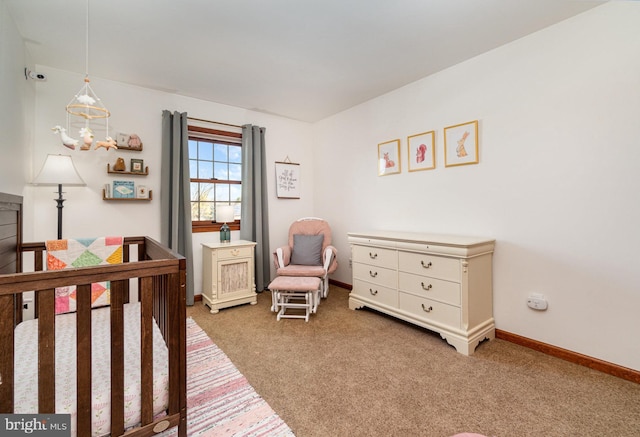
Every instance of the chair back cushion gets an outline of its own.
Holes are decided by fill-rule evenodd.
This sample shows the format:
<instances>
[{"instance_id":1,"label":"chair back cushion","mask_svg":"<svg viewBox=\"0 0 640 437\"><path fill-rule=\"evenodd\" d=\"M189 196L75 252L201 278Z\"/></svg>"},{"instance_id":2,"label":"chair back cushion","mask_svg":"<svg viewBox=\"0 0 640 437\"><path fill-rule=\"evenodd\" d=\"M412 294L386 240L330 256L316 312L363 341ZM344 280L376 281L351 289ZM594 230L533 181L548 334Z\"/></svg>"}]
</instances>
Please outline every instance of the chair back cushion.
<instances>
[{"instance_id":1,"label":"chair back cushion","mask_svg":"<svg viewBox=\"0 0 640 437\"><path fill-rule=\"evenodd\" d=\"M332 237L330 225L325 220L313 218L314 219L301 219L295 222L290 226L289 233L288 244L290 248L294 249L294 235L323 235L322 250L323 253L327 246L331 245Z\"/></svg>"},{"instance_id":2,"label":"chair back cushion","mask_svg":"<svg viewBox=\"0 0 640 437\"><path fill-rule=\"evenodd\" d=\"M317 266L322 265L322 253L324 237L323 234L315 235L294 234L294 244L292 248L291 260L291 264L298 265L302 265Z\"/></svg>"}]
</instances>

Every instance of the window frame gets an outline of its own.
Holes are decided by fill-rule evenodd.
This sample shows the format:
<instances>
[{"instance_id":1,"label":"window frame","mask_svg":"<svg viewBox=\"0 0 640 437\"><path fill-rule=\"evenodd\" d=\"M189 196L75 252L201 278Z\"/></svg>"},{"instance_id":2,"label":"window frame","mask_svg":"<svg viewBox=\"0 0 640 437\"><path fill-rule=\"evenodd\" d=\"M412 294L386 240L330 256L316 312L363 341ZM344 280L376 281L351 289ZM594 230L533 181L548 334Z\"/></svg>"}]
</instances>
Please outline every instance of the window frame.
<instances>
[{"instance_id":1,"label":"window frame","mask_svg":"<svg viewBox=\"0 0 640 437\"><path fill-rule=\"evenodd\" d=\"M188 140L209 141L213 143L224 144L235 146L242 147L242 133L225 131L198 126L188 125ZM207 220L201 221L196 221L192 220L192 233L211 232L219 232L223 223L218 223ZM242 222L238 219L227 224L231 230L240 230ZM190 182L212 183L212 179L202 179L190 177ZM215 182L227 184L235 184L242 185L242 181L228 181L216 180Z\"/></svg>"}]
</instances>

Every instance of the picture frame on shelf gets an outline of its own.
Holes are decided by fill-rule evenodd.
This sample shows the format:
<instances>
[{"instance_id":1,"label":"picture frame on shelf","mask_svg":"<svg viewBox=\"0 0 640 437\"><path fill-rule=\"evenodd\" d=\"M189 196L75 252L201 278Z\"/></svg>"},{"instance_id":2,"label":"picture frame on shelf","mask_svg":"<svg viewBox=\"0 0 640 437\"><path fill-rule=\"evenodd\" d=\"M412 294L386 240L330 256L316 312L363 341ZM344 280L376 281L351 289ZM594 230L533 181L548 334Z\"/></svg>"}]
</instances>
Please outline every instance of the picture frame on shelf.
<instances>
[{"instance_id":1,"label":"picture frame on shelf","mask_svg":"<svg viewBox=\"0 0 640 437\"><path fill-rule=\"evenodd\" d=\"M413 135L407 137L408 163L408 171L410 172L435 169L436 165L435 158L435 131L429 131Z\"/></svg>"},{"instance_id":2,"label":"picture frame on shelf","mask_svg":"<svg viewBox=\"0 0 640 437\"><path fill-rule=\"evenodd\" d=\"M401 172L400 151L400 139L396 139L378 144L378 175L381 176L400 173Z\"/></svg>"},{"instance_id":3,"label":"picture frame on shelf","mask_svg":"<svg viewBox=\"0 0 640 437\"><path fill-rule=\"evenodd\" d=\"M130 161L130 171L133 173L143 173L145 172L144 165L144 160L142 159L136 159L132 158Z\"/></svg>"},{"instance_id":4,"label":"picture frame on shelf","mask_svg":"<svg viewBox=\"0 0 640 437\"><path fill-rule=\"evenodd\" d=\"M142 199L148 199L149 197L149 191L146 186L139 185L136 189L137 194L137 198Z\"/></svg>"},{"instance_id":5,"label":"picture frame on shelf","mask_svg":"<svg viewBox=\"0 0 640 437\"><path fill-rule=\"evenodd\" d=\"M472 121L451 126L444 128L444 151L445 167L475 164L479 163L478 144L478 120Z\"/></svg>"},{"instance_id":6,"label":"picture frame on shelf","mask_svg":"<svg viewBox=\"0 0 640 437\"><path fill-rule=\"evenodd\" d=\"M117 199L122 199L135 198L136 192L135 185L133 181L113 181L112 198Z\"/></svg>"}]
</instances>

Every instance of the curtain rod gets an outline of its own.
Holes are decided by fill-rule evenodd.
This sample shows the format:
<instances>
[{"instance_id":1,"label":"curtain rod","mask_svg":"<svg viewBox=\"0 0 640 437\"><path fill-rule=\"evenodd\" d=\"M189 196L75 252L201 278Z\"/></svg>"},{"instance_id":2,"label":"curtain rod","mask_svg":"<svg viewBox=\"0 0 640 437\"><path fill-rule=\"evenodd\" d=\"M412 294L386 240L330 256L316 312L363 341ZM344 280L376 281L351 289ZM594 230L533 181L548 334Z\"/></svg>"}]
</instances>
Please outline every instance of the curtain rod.
<instances>
[{"instance_id":1,"label":"curtain rod","mask_svg":"<svg viewBox=\"0 0 640 437\"><path fill-rule=\"evenodd\" d=\"M190 120L199 121L214 124L229 126L238 128L242 128L243 127L238 125L220 122L197 118L191 117L188 116L187 119Z\"/></svg>"}]
</instances>

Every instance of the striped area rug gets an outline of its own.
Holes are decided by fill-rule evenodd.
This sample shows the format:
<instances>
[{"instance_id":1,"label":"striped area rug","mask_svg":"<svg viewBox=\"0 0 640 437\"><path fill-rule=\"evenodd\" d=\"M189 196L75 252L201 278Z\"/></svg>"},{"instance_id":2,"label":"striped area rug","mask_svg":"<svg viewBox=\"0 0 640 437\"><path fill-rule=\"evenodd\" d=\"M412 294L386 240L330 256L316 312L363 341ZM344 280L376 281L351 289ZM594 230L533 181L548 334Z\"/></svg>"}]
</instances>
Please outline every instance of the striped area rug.
<instances>
[{"instance_id":1,"label":"striped area rug","mask_svg":"<svg viewBox=\"0 0 640 437\"><path fill-rule=\"evenodd\" d=\"M256 392L227 356L214 344L192 318L187 318L187 436L244 437L264 437L295 436L289 427ZM160 434L164 437L177 436L176 428Z\"/></svg>"}]
</instances>

